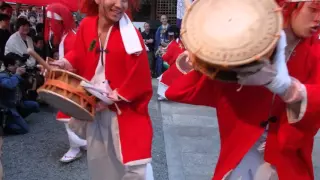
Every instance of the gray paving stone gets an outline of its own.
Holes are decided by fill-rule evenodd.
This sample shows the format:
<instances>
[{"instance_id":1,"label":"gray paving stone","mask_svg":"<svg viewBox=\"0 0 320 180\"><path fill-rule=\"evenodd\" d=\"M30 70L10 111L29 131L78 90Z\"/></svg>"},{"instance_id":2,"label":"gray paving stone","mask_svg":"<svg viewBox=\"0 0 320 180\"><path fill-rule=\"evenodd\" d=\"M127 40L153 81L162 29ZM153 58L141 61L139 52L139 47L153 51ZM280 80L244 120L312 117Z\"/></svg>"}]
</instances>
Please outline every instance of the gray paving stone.
<instances>
[{"instance_id":1,"label":"gray paving stone","mask_svg":"<svg viewBox=\"0 0 320 180\"><path fill-rule=\"evenodd\" d=\"M181 146L181 152L186 153L199 153L212 154L216 154L218 151L219 153L219 149L215 148L215 141L211 140L213 139L205 138L196 138L182 137L178 137L180 146Z\"/></svg>"},{"instance_id":2,"label":"gray paving stone","mask_svg":"<svg viewBox=\"0 0 320 180\"><path fill-rule=\"evenodd\" d=\"M210 137L219 135L219 133L217 133L217 128L209 127L191 127L185 126L181 127L177 126L175 129L178 136L185 137Z\"/></svg>"},{"instance_id":3,"label":"gray paving stone","mask_svg":"<svg viewBox=\"0 0 320 180\"><path fill-rule=\"evenodd\" d=\"M186 180L186 177L183 170L179 171L176 171L176 169L183 169L182 167L172 166L172 167L168 169L169 175L169 180Z\"/></svg>"},{"instance_id":4,"label":"gray paving stone","mask_svg":"<svg viewBox=\"0 0 320 180\"><path fill-rule=\"evenodd\" d=\"M186 175L186 180L211 180L212 178L208 176L200 175L188 175L187 177Z\"/></svg>"},{"instance_id":5,"label":"gray paving stone","mask_svg":"<svg viewBox=\"0 0 320 180\"><path fill-rule=\"evenodd\" d=\"M169 180L185 180L185 178L183 166L181 156L181 152L179 147L179 143L174 130L172 129L175 127L165 126L163 128L164 133L164 137L166 146L166 154L168 170L168 174Z\"/></svg>"},{"instance_id":6,"label":"gray paving stone","mask_svg":"<svg viewBox=\"0 0 320 180\"><path fill-rule=\"evenodd\" d=\"M216 117L212 117L196 115L192 115L176 114L172 114L173 125L187 126L196 127L218 127L217 120L217 118Z\"/></svg>"},{"instance_id":7,"label":"gray paving stone","mask_svg":"<svg viewBox=\"0 0 320 180\"><path fill-rule=\"evenodd\" d=\"M184 166L184 169L186 177L190 175L198 175L203 176L212 177L213 173L213 168L212 166L198 165L196 166Z\"/></svg>"},{"instance_id":8,"label":"gray paving stone","mask_svg":"<svg viewBox=\"0 0 320 180\"><path fill-rule=\"evenodd\" d=\"M182 162L184 166L198 166L198 165L202 166L206 166L213 167L216 162L216 159L215 159L213 154L194 153L193 153L183 153L181 154L182 158Z\"/></svg>"},{"instance_id":9,"label":"gray paving stone","mask_svg":"<svg viewBox=\"0 0 320 180\"><path fill-rule=\"evenodd\" d=\"M169 168L172 166L182 167L183 163L182 165L181 153L180 142L176 135L175 134L174 127L164 127L163 132L164 130L164 136L166 145L166 149L167 155L166 154L167 159L167 163ZM183 169L179 169L176 171L180 171Z\"/></svg>"}]
</instances>

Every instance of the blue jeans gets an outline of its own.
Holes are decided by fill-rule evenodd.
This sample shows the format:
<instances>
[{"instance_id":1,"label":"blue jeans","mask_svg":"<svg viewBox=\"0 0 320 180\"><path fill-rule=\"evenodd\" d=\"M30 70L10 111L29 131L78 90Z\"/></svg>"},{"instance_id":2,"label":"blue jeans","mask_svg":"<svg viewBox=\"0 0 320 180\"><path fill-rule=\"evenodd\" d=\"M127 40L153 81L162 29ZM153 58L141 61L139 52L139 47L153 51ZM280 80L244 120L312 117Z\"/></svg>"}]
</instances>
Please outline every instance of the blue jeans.
<instances>
[{"instance_id":1,"label":"blue jeans","mask_svg":"<svg viewBox=\"0 0 320 180\"><path fill-rule=\"evenodd\" d=\"M162 74L163 62L162 58L158 56L156 59L156 72L155 72L157 77L158 77Z\"/></svg>"},{"instance_id":2,"label":"blue jeans","mask_svg":"<svg viewBox=\"0 0 320 180\"><path fill-rule=\"evenodd\" d=\"M10 114L8 119L7 124L5 128L5 132L9 134L25 134L29 132L29 127L27 123L24 118L28 116L33 113L39 112L40 110L39 104L37 102L33 101L24 101L16 108L11 108L10 110Z\"/></svg>"}]
</instances>

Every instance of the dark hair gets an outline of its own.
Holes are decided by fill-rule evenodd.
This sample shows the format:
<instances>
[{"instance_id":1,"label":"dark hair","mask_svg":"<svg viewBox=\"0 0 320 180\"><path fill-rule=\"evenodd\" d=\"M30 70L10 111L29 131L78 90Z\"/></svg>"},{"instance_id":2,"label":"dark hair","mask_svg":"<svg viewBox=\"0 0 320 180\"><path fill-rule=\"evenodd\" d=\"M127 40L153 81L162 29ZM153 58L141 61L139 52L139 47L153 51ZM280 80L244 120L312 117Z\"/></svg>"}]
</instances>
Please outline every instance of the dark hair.
<instances>
[{"instance_id":1,"label":"dark hair","mask_svg":"<svg viewBox=\"0 0 320 180\"><path fill-rule=\"evenodd\" d=\"M0 10L3 11L7 9L13 9L11 5L7 3L4 3L0 6Z\"/></svg>"},{"instance_id":2,"label":"dark hair","mask_svg":"<svg viewBox=\"0 0 320 180\"><path fill-rule=\"evenodd\" d=\"M11 65L15 65L16 61L17 61L21 62L22 58L22 57L17 54L10 52L12 53L9 53L3 57L3 63L5 67L7 67Z\"/></svg>"},{"instance_id":3,"label":"dark hair","mask_svg":"<svg viewBox=\"0 0 320 180\"><path fill-rule=\"evenodd\" d=\"M9 16L5 14L0 13L0 21L9 21L10 20L10 16Z\"/></svg>"},{"instance_id":4,"label":"dark hair","mask_svg":"<svg viewBox=\"0 0 320 180\"><path fill-rule=\"evenodd\" d=\"M21 26L28 25L30 26L30 24L28 20L24 17L21 17L17 19L16 24L16 29L18 30Z\"/></svg>"},{"instance_id":5,"label":"dark hair","mask_svg":"<svg viewBox=\"0 0 320 180\"><path fill-rule=\"evenodd\" d=\"M45 39L41 36L38 35L33 37L33 42L35 43L39 43L37 42Z\"/></svg>"},{"instance_id":6,"label":"dark hair","mask_svg":"<svg viewBox=\"0 0 320 180\"><path fill-rule=\"evenodd\" d=\"M43 32L44 27L43 23L39 23L36 25L36 29L37 33Z\"/></svg>"}]
</instances>

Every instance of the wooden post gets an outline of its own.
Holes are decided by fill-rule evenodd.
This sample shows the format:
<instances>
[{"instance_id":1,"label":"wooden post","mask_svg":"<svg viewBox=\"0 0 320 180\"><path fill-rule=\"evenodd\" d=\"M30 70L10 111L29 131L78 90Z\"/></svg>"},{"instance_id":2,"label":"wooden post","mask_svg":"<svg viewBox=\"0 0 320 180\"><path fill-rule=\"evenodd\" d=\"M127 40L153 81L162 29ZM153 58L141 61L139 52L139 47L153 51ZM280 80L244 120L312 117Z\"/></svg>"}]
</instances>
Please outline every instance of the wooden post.
<instances>
[{"instance_id":1,"label":"wooden post","mask_svg":"<svg viewBox=\"0 0 320 180\"><path fill-rule=\"evenodd\" d=\"M156 16L157 11L156 10L157 6L156 8L157 2L157 0L151 0L150 3L151 7L150 20L156 20L157 17Z\"/></svg>"}]
</instances>

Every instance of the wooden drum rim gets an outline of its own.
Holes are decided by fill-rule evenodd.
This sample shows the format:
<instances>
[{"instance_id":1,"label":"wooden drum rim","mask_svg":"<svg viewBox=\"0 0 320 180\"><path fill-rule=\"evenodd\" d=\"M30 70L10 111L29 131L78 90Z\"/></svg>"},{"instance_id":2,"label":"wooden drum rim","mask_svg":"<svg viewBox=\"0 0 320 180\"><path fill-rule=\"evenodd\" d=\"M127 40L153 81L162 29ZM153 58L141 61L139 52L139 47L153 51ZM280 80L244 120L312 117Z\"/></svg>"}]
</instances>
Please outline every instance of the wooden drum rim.
<instances>
[{"instance_id":1,"label":"wooden drum rim","mask_svg":"<svg viewBox=\"0 0 320 180\"><path fill-rule=\"evenodd\" d=\"M275 0L243 0L239 1L231 0L195 0L192 4L186 11L182 21L181 30L181 39L184 45L189 52L196 55L201 60L216 67L220 67L226 69L248 64L260 59L260 58L269 54L275 49L282 30L283 21L282 12ZM246 20L243 26L239 27L237 31L237 27L229 28L227 32L235 32L233 33L224 33L223 27L232 27L232 24L239 24L241 18ZM211 18L213 23L212 28L216 34L212 33L204 28L209 26ZM235 9L239 11L239 18L231 11ZM214 25L215 21L222 24L221 29L217 28L220 24ZM241 32L247 32L245 37L240 36ZM248 16L249 12L254 12L254 16ZM212 39L219 43L210 43ZM235 43L231 43L230 39L234 42L239 41L239 44ZM223 38L227 38L229 41L223 41ZM234 7L229 5L235 3ZM253 32L248 33L247 29ZM225 15L229 13L231 16ZM210 20L206 20L211 16ZM223 20L219 20L221 16ZM231 21L229 26L228 21ZM247 41L242 41L243 38ZM256 24L251 22L258 22ZM250 37L249 40L246 36ZM232 37L237 37L233 39Z\"/></svg>"}]
</instances>

